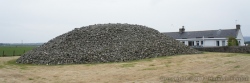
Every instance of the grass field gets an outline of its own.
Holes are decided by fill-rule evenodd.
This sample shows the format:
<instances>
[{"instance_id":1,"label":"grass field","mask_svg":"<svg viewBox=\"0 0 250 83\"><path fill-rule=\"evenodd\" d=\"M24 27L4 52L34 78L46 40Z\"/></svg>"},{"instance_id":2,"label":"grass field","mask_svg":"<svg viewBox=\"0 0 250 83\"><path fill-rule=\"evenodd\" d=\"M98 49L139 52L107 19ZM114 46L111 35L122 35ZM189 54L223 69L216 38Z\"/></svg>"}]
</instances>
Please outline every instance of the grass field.
<instances>
[{"instance_id":1,"label":"grass field","mask_svg":"<svg viewBox=\"0 0 250 83\"><path fill-rule=\"evenodd\" d=\"M25 53L26 52L31 50L37 46L0 46L0 56L4 56L2 55L9 56L19 56Z\"/></svg>"},{"instance_id":2,"label":"grass field","mask_svg":"<svg viewBox=\"0 0 250 83\"><path fill-rule=\"evenodd\" d=\"M18 64L14 62L20 56L8 57L0 57L0 83L17 83L21 82L26 83L250 83L250 54L228 53L205 53L203 54L184 55L170 56L139 60L135 61L114 63L92 64L63 65L48 65L30 65Z\"/></svg>"}]
</instances>

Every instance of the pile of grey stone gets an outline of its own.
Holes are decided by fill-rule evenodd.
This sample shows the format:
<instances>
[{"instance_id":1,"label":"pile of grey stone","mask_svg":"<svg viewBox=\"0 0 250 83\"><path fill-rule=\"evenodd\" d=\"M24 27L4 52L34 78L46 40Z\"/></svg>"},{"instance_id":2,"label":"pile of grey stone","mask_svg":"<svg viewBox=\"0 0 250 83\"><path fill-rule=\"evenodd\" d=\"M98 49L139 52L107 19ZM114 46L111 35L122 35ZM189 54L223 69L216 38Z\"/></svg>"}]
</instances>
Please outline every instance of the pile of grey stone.
<instances>
[{"instance_id":1,"label":"pile of grey stone","mask_svg":"<svg viewBox=\"0 0 250 83\"><path fill-rule=\"evenodd\" d=\"M34 49L26 53L16 60L17 63L28 64L43 64L47 65L68 64L74 64L95 63L118 62L120 62L150 58L173 55L184 54L195 54L200 52L185 45L174 39L163 34L158 31L148 27L140 25L125 24L121 24L100 24L85 26L80 28L76 28L71 31L61 35Z\"/></svg>"}]
</instances>

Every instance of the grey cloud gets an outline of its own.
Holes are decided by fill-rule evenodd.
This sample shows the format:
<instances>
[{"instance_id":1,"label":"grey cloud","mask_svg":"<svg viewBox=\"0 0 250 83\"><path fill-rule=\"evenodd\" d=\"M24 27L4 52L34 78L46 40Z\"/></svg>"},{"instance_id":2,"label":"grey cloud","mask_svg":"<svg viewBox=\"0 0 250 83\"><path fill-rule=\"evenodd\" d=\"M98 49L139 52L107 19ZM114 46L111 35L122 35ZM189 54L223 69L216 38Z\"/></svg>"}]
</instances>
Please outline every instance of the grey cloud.
<instances>
[{"instance_id":1,"label":"grey cloud","mask_svg":"<svg viewBox=\"0 0 250 83\"><path fill-rule=\"evenodd\" d=\"M127 23L145 25L153 28L162 32L169 32L178 31L178 27L179 28L184 25L188 31L199 30L222 29L226 29L235 28L235 20L238 20L238 23L242 25L242 31L244 36L250 36L249 30L250 14L249 0L239 0L235 1L221 0L0 0L0 12L1 10L0 23L1 31L0 38L1 38L0 42L19 42L22 40L28 42L46 42L51 39L59 35L67 32L77 27L85 26L93 24L102 23ZM14 34L8 34L10 33L16 33Z\"/></svg>"}]
</instances>

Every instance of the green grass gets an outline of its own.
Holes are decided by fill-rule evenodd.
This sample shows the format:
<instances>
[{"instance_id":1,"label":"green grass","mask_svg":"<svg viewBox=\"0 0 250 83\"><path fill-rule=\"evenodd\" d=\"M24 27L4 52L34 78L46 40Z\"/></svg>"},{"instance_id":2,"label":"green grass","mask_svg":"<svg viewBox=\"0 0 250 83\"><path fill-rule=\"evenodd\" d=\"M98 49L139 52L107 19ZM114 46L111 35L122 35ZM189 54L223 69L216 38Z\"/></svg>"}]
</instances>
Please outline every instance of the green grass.
<instances>
[{"instance_id":1,"label":"green grass","mask_svg":"<svg viewBox=\"0 0 250 83\"><path fill-rule=\"evenodd\" d=\"M2 65L0 65L0 69L3 68L5 67Z\"/></svg>"},{"instance_id":2,"label":"green grass","mask_svg":"<svg viewBox=\"0 0 250 83\"><path fill-rule=\"evenodd\" d=\"M150 64L149 66L156 66L154 64Z\"/></svg>"},{"instance_id":3,"label":"green grass","mask_svg":"<svg viewBox=\"0 0 250 83\"><path fill-rule=\"evenodd\" d=\"M35 80L33 78L29 78L29 80Z\"/></svg>"},{"instance_id":4,"label":"green grass","mask_svg":"<svg viewBox=\"0 0 250 83\"><path fill-rule=\"evenodd\" d=\"M233 68L240 68L240 65L238 65Z\"/></svg>"},{"instance_id":5,"label":"green grass","mask_svg":"<svg viewBox=\"0 0 250 83\"><path fill-rule=\"evenodd\" d=\"M4 63L2 67L3 68L8 67L6 66L10 66L21 69L22 70L27 70L28 68L28 66L34 66L36 65L28 64L20 64L16 63L16 59L12 59L14 60L10 60Z\"/></svg>"},{"instance_id":6,"label":"green grass","mask_svg":"<svg viewBox=\"0 0 250 83\"><path fill-rule=\"evenodd\" d=\"M35 46L0 46L0 56L3 56L3 54L6 56L14 56L12 55L16 56L19 56L23 54L28 51L33 50L31 49L35 48Z\"/></svg>"},{"instance_id":7,"label":"green grass","mask_svg":"<svg viewBox=\"0 0 250 83\"><path fill-rule=\"evenodd\" d=\"M123 68L126 67L134 67L136 63L125 63L127 64L122 64L121 68L122 66Z\"/></svg>"},{"instance_id":8,"label":"green grass","mask_svg":"<svg viewBox=\"0 0 250 83\"><path fill-rule=\"evenodd\" d=\"M241 56L250 56L250 54L246 53L232 53L227 55L224 57L228 57Z\"/></svg>"}]
</instances>

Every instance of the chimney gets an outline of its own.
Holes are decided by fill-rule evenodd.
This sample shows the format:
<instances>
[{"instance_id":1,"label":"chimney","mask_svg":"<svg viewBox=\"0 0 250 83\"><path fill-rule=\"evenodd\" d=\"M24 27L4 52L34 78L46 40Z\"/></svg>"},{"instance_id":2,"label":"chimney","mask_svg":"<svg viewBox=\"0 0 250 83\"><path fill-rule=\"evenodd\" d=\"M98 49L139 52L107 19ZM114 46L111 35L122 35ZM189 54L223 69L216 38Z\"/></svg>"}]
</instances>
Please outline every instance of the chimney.
<instances>
[{"instance_id":1,"label":"chimney","mask_svg":"<svg viewBox=\"0 0 250 83\"><path fill-rule=\"evenodd\" d=\"M236 26L236 30L240 30L241 25L237 24Z\"/></svg>"},{"instance_id":2,"label":"chimney","mask_svg":"<svg viewBox=\"0 0 250 83\"><path fill-rule=\"evenodd\" d=\"M179 33L184 33L185 31L185 29L183 25L182 28L179 29Z\"/></svg>"}]
</instances>

